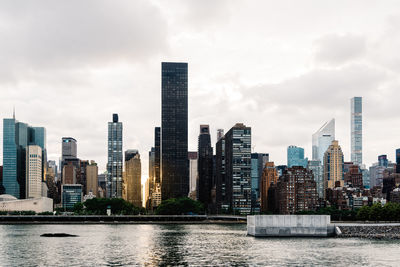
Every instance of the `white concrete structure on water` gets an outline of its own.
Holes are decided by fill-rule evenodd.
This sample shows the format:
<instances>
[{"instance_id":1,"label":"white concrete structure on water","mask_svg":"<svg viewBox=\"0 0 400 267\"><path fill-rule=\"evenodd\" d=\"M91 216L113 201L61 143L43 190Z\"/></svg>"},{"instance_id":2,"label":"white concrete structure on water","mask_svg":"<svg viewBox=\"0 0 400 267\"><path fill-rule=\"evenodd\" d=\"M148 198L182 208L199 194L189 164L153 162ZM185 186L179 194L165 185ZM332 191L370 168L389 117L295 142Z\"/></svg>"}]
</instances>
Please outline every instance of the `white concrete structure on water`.
<instances>
[{"instance_id":1,"label":"white concrete structure on water","mask_svg":"<svg viewBox=\"0 0 400 267\"><path fill-rule=\"evenodd\" d=\"M247 230L249 235L257 237L325 237L334 235L334 225L330 225L330 215L255 215L251 216L247 216Z\"/></svg>"},{"instance_id":2,"label":"white concrete structure on water","mask_svg":"<svg viewBox=\"0 0 400 267\"><path fill-rule=\"evenodd\" d=\"M47 212L53 212L53 199L45 197L25 199L18 199L13 196L5 194L6 195L0 195L0 211L35 211L36 213Z\"/></svg>"}]
</instances>

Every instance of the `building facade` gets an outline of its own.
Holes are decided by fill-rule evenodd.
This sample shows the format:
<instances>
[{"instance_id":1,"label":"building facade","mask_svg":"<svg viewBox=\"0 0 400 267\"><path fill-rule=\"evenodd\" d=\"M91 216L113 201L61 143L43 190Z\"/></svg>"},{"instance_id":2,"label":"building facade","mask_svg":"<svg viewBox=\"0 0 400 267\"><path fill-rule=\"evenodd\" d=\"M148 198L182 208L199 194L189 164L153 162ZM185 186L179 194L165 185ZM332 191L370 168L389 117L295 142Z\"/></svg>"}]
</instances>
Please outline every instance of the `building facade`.
<instances>
[{"instance_id":1,"label":"building facade","mask_svg":"<svg viewBox=\"0 0 400 267\"><path fill-rule=\"evenodd\" d=\"M249 214L251 211L251 128L241 123L236 123L225 135L225 160L227 192L228 197L232 210L234 214Z\"/></svg>"},{"instance_id":2,"label":"building facade","mask_svg":"<svg viewBox=\"0 0 400 267\"><path fill-rule=\"evenodd\" d=\"M304 149L300 147L294 146L292 145L287 148L287 166L290 168L294 166L302 166L303 168L307 168L308 160L308 158L304 158Z\"/></svg>"},{"instance_id":3,"label":"building facade","mask_svg":"<svg viewBox=\"0 0 400 267\"><path fill-rule=\"evenodd\" d=\"M389 160L388 162L387 155L379 155L378 158L378 162L379 166L383 166L382 167L388 168Z\"/></svg>"},{"instance_id":4,"label":"building facade","mask_svg":"<svg viewBox=\"0 0 400 267\"><path fill-rule=\"evenodd\" d=\"M362 164L362 97L353 97L351 100L351 161L355 164L359 166L363 165Z\"/></svg>"},{"instance_id":5,"label":"building facade","mask_svg":"<svg viewBox=\"0 0 400 267\"><path fill-rule=\"evenodd\" d=\"M260 193L261 177L262 179L263 172L265 165L269 160L269 154L265 153L252 153L251 156L251 179L252 197L251 195L252 203L252 213L258 213L260 212L261 204L260 202L261 198Z\"/></svg>"},{"instance_id":6,"label":"building facade","mask_svg":"<svg viewBox=\"0 0 400 267\"><path fill-rule=\"evenodd\" d=\"M316 183L317 193L318 193L318 197L322 199L324 198L324 178L323 167L320 160L310 160L308 163L308 169L312 171L314 179Z\"/></svg>"},{"instance_id":7,"label":"building facade","mask_svg":"<svg viewBox=\"0 0 400 267\"><path fill-rule=\"evenodd\" d=\"M123 126L121 121L119 123L118 114L113 114L113 118L112 122L108 122L108 155L107 172L108 176L107 183L107 197L112 198L122 198L122 182L123 160L123 155L122 151L123 143Z\"/></svg>"},{"instance_id":8,"label":"building facade","mask_svg":"<svg viewBox=\"0 0 400 267\"><path fill-rule=\"evenodd\" d=\"M260 188L261 207L260 207L262 212L267 212L272 210L272 207L269 207L269 193L271 185L276 185L278 180L278 173L276 168L274 164L274 162L266 162L263 169Z\"/></svg>"},{"instance_id":9,"label":"building facade","mask_svg":"<svg viewBox=\"0 0 400 267\"><path fill-rule=\"evenodd\" d=\"M137 207L142 207L142 203L141 180L141 161L139 151L134 149L125 151L125 173L124 186L126 189L126 200L132 204Z\"/></svg>"},{"instance_id":10,"label":"building facade","mask_svg":"<svg viewBox=\"0 0 400 267\"><path fill-rule=\"evenodd\" d=\"M216 199L217 213L221 213L226 212L230 209L230 201L228 197L228 182L226 178L226 166L225 143L225 136L221 136L216 144L216 157L215 162L216 168L215 172L216 180Z\"/></svg>"},{"instance_id":11,"label":"building facade","mask_svg":"<svg viewBox=\"0 0 400 267\"><path fill-rule=\"evenodd\" d=\"M43 167L42 160L42 150L40 146L34 145L28 145L26 151L26 194L25 198L34 198L47 197L47 194L42 196L42 165Z\"/></svg>"},{"instance_id":12,"label":"building facade","mask_svg":"<svg viewBox=\"0 0 400 267\"><path fill-rule=\"evenodd\" d=\"M200 133L198 139L198 190L198 194L197 199L203 203L207 207L212 202L211 197L211 191L213 184L213 149L211 145L211 141L210 130L209 125L200 125Z\"/></svg>"},{"instance_id":13,"label":"building facade","mask_svg":"<svg viewBox=\"0 0 400 267\"><path fill-rule=\"evenodd\" d=\"M78 184L64 184L61 186L62 194L62 207L67 210L72 210L75 204L83 201L83 193L82 189L83 189L82 185Z\"/></svg>"},{"instance_id":14,"label":"building facade","mask_svg":"<svg viewBox=\"0 0 400 267\"><path fill-rule=\"evenodd\" d=\"M162 101L161 116L161 185L162 192L162 199L185 197L189 194L188 151L188 63L178 63L162 62L162 88L161 97Z\"/></svg>"},{"instance_id":15,"label":"building facade","mask_svg":"<svg viewBox=\"0 0 400 267\"><path fill-rule=\"evenodd\" d=\"M363 176L361 171L359 165L351 165L348 170L344 174L344 183L353 187L362 189L363 187Z\"/></svg>"},{"instance_id":16,"label":"building facade","mask_svg":"<svg viewBox=\"0 0 400 267\"><path fill-rule=\"evenodd\" d=\"M316 188L316 182L314 181L312 171L306 169L300 166L296 166L287 169L284 173L281 179L277 183L279 214L295 214L302 211L315 211L318 207L318 196Z\"/></svg>"},{"instance_id":17,"label":"building facade","mask_svg":"<svg viewBox=\"0 0 400 267\"><path fill-rule=\"evenodd\" d=\"M335 119L331 119L330 121L325 123L318 131L313 134L312 139L312 159L315 160L320 160L322 165L324 164L323 159L324 161L324 154L325 152L331 144L334 139L335 141Z\"/></svg>"},{"instance_id":18,"label":"building facade","mask_svg":"<svg viewBox=\"0 0 400 267\"><path fill-rule=\"evenodd\" d=\"M86 166L86 195L90 195L90 193L91 193L97 197L99 197L99 193L98 176L98 167L96 162L92 160L89 165Z\"/></svg>"},{"instance_id":19,"label":"building facade","mask_svg":"<svg viewBox=\"0 0 400 267\"><path fill-rule=\"evenodd\" d=\"M337 140L334 140L325 153L324 158L324 177L325 189L329 188L333 188L337 185L342 186L344 185L343 169L344 163L344 158L343 153L339 145Z\"/></svg>"},{"instance_id":20,"label":"building facade","mask_svg":"<svg viewBox=\"0 0 400 267\"><path fill-rule=\"evenodd\" d=\"M26 198L26 154L27 146L34 145L41 147L42 151L42 158L46 158L46 133L45 128L41 127L31 127L25 123L19 122L14 118L3 120L3 184L5 193L13 196L17 198ZM45 178L42 165L41 179L44 180Z\"/></svg>"},{"instance_id":21,"label":"building facade","mask_svg":"<svg viewBox=\"0 0 400 267\"><path fill-rule=\"evenodd\" d=\"M198 172L198 152L194 151L189 151L188 153L189 167L189 194L188 196L193 199L196 200L198 199L198 193L199 195L198 188L199 179Z\"/></svg>"}]
</instances>

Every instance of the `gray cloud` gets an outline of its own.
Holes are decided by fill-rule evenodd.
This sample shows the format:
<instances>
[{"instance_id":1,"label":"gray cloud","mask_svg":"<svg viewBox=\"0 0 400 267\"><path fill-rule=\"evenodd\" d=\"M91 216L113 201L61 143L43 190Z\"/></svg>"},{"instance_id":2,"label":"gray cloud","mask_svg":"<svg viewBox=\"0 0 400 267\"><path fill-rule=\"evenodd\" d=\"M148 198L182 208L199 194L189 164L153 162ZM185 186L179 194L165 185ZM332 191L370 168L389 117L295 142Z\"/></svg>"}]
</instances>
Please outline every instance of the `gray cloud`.
<instances>
[{"instance_id":1,"label":"gray cloud","mask_svg":"<svg viewBox=\"0 0 400 267\"><path fill-rule=\"evenodd\" d=\"M316 52L315 57L317 62L323 63L325 64L334 66L344 64L351 61L359 59L366 53L366 39L362 36L351 34L340 35L336 34L329 34L331 35L326 35L320 38L315 42L316 48Z\"/></svg>"}]
</instances>

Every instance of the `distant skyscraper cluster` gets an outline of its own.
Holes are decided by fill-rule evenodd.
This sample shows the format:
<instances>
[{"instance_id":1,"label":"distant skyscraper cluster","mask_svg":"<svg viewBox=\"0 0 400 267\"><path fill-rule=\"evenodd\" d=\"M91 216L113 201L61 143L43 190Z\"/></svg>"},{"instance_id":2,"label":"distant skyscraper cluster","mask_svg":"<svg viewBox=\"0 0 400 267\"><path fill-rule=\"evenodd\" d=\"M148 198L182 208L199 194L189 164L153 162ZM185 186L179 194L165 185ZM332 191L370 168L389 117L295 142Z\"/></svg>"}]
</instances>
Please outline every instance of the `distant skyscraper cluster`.
<instances>
[{"instance_id":1,"label":"distant skyscraper cluster","mask_svg":"<svg viewBox=\"0 0 400 267\"><path fill-rule=\"evenodd\" d=\"M55 161L47 161L46 132L44 127L32 127L13 118L3 119L3 164L0 168L0 192L23 198L51 197L57 207L72 209L76 203L95 197L122 198L138 207L144 206L151 213L166 199L188 197L203 203L206 213L225 214L277 213L292 214L307 211L314 211L322 207L335 207L349 210L378 202L399 201L400 171L400 147L395 154L396 162L391 162L386 155L379 155L376 163L367 168L363 165L362 124L362 97L353 97L350 102L351 161L345 162L341 146L335 136L335 118L326 122L312 136L311 160L306 156L304 148L294 145L287 146L287 165L275 165L269 153L259 153L252 151L252 128L242 123L236 123L229 130L219 129L212 135L207 121L200 125L196 151L188 151L188 63L162 62L161 67L161 127L154 127L154 140L149 152L148 179L142 188L142 165L140 152L134 148L123 149L123 125L117 114L112 114L112 119L108 124L106 173L99 174L99 166L93 161L78 158L78 141L72 137L62 137L59 166ZM214 144L211 136L217 137Z\"/></svg>"}]
</instances>

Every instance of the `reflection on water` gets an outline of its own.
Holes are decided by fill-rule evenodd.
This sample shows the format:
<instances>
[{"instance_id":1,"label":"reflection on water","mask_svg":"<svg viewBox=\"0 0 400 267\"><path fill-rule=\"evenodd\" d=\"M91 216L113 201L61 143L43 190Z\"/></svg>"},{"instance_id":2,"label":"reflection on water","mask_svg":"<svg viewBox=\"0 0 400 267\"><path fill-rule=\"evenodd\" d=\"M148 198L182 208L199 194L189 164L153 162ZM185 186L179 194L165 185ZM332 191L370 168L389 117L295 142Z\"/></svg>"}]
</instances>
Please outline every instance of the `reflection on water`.
<instances>
[{"instance_id":1,"label":"reflection on water","mask_svg":"<svg viewBox=\"0 0 400 267\"><path fill-rule=\"evenodd\" d=\"M358 239L337 239L333 238L325 239L288 238L258 239L246 236L246 225L241 225L0 225L0 266L171 266L175 265L186 266L255 266L309 265L330 266L377 266L396 266L399 259L400 241L374 241ZM40 237L41 233L62 232L79 235L78 237L50 238Z\"/></svg>"}]
</instances>

